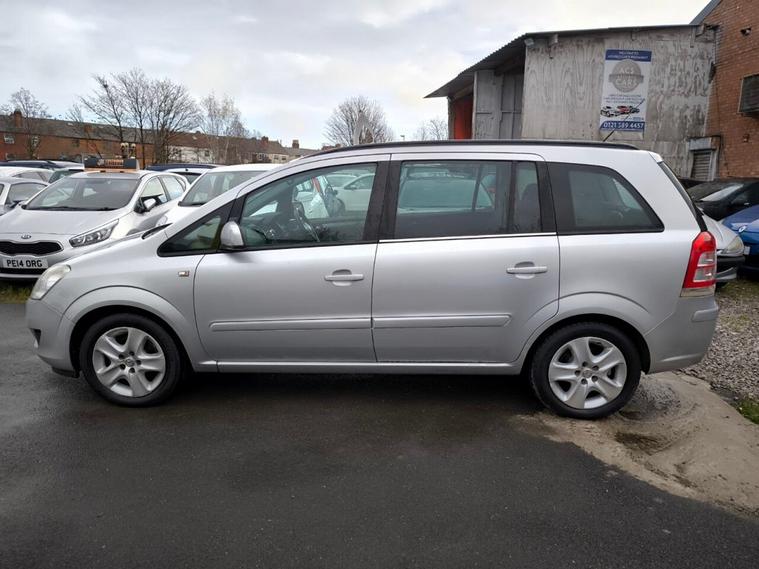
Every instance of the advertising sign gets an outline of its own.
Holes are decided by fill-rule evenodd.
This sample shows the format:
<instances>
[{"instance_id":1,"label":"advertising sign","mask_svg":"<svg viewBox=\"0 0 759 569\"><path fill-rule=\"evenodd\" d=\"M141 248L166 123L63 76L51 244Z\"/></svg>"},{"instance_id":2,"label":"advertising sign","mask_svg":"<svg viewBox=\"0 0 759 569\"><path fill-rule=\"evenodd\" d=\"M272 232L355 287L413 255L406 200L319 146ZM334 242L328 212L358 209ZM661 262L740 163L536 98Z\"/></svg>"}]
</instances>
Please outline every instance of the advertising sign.
<instances>
[{"instance_id":1,"label":"advertising sign","mask_svg":"<svg viewBox=\"0 0 759 569\"><path fill-rule=\"evenodd\" d=\"M643 132L645 128L648 89L651 63L651 51L633 50L607 50L604 69L604 82L600 113L600 129L610 131L624 131Z\"/></svg>"}]
</instances>

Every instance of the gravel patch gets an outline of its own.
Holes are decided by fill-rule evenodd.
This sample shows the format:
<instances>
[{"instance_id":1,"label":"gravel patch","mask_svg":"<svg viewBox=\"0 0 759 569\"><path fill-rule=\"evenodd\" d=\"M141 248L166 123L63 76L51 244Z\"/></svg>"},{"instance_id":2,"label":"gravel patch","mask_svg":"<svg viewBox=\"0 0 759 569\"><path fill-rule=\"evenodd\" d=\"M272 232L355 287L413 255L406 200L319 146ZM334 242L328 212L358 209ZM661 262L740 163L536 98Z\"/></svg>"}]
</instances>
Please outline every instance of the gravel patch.
<instances>
[{"instance_id":1,"label":"gravel patch","mask_svg":"<svg viewBox=\"0 0 759 569\"><path fill-rule=\"evenodd\" d=\"M759 400L759 280L750 280L743 278L729 284L717 293L717 300L721 310L714 338L706 357L697 365L684 370L689 374L707 381L714 387L725 389L739 396Z\"/></svg>"}]
</instances>

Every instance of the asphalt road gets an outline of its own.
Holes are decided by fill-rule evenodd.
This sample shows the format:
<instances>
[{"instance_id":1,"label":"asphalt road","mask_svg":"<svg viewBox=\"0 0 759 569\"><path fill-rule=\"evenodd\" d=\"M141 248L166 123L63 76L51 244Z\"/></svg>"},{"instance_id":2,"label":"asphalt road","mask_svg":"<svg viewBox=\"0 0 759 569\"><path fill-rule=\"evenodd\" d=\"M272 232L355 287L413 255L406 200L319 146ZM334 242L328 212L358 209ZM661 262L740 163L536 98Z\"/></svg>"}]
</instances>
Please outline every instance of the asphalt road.
<instances>
[{"instance_id":1,"label":"asphalt road","mask_svg":"<svg viewBox=\"0 0 759 569\"><path fill-rule=\"evenodd\" d=\"M21 305L0 305L0 568L125 567L305 567L310 568L471 567L756 568L759 564L759 523L659 491L593 459L572 445L551 442L523 418L540 410L525 385L518 380L458 377L205 376L195 378L165 407L138 410L115 407L98 399L82 381L56 376L34 357Z\"/></svg>"}]
</instances>

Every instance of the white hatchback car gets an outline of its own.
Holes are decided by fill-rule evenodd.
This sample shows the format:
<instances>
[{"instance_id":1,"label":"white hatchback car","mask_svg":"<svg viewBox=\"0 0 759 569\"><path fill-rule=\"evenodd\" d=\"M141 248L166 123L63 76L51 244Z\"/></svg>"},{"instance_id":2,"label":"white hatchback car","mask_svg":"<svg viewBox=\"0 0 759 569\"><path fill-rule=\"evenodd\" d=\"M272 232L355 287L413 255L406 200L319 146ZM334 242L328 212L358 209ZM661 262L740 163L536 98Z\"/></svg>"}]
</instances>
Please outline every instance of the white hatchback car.
<instances>
[{"instance_id":1,"label":"white hatchback car","mask_svg":"<svg viewBox=\"0 0 759 569\"><path fill-rule=\"evenodd\" d=\"M0 279L35 279L48 267L94 248L105 241L119 239L132 233L145 231L155 226L156 222L179 198L185 190L185 180L179 175L161 172L127 171L123 172L85 172L71 175L50 185L20 207L16 207L3 216L0 225Z\"/></svg>"},{"instance_id":2,"label":"white hatchback car","mask_svg":"<svg viewBox=\"0 0 759 569\"><path fill-rule=\"evenodd\" d=\"M171 208L158 222L157 225L163 225L176 222L207 202L233 188L277 167L277 164L263 163L223 166L212 169L206 169L192 184L175 207Z\"/></svg>"}]
</instances>

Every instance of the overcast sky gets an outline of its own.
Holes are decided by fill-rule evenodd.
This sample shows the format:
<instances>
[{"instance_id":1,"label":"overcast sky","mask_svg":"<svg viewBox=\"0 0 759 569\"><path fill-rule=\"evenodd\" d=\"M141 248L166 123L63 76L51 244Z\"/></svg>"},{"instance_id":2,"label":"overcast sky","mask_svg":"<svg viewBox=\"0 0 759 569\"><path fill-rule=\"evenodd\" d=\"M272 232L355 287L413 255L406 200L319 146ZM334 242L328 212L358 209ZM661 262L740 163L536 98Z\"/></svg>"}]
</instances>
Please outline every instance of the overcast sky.
<instances>
[{"instance_id":1,"label":"overcast sky","mask_svg":"<svg viewBox=\"0 0 759 569\"><path fill-rule=\"evenodd\" d=\"M0 103L21 86L30 89L56 117L64 114L77 95L92 89L91 74L141 67L151 76L168 77L186 84L198 99L211 91L235 97L249 127L287 143L299 137L302 146L321 147L324 124L332 109L347 96L363 94L380 102L396 135L411 135L421 120L446 114L444 98L428 100L423 97L469 66L525 31L688 23L708 0L640 0L631 3L606 0L297 0L259 2L254 0L165 0L116 2L97 0L0 0Z\"/></svg>"}]
</instances>

